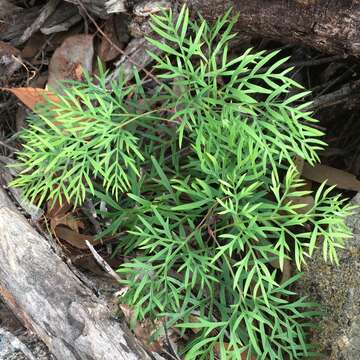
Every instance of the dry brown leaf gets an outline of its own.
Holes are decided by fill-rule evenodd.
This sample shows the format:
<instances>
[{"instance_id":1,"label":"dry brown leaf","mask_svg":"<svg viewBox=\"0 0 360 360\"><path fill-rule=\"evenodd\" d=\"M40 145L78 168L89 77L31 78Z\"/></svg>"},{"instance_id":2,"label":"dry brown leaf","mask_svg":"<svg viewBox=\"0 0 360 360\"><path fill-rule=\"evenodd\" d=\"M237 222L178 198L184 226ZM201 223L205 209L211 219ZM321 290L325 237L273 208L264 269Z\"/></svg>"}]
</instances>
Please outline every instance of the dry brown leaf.
<instances>
[{"instance_id":1,"label":"dry brown leaf","mask_svg":"<svg viewBox=\"0 0 360 360\"><path fill-rule=\"evenodd\" d=\"M56 201L54 204L50 199L47 203L47 209L46 216L50 222L50 227L52 231L59 239L64 241L77 248L83 250L88 248L85 242L86 239L92 243L96 242L91 235L80 234L80 229L84 229L85 226L83 222L77 218L74 214L74 209L72 205L63 197L62 201Z\"/></svg>"},{"instance_id":2,"label":"dry brown leaf","mask_svg":"<svg viewBox=\"0 0 360 360\"><path fill-rule=\"evenodd\" d=\"M86 246L85 240L87 240L91 243L94 244L98 242L94 240L93 236L89 235L81 234L63 225L58 225L55 229L55 233L58 238L65 241L69 244L76 248L83 250L88 249L87 244Z\"/></svg>"},{"instance_id":3,"label":"dry brown leaf","mask_svg":"<svg viewBox=\"0 0 360 360\"><path fill-rule=\"evenodd\" d=\"M24 88L1 88L1 90L10 92L13 94L29 108L34 111L37 105L41 104L45 104L49 100L57 103L61 101L53 92L40 88L22 87Z\"/></svg>"},{"instance_id":4,"label":"dry brown leaf","mask_svg":"<svg viewBox=\"0 0 360 360\"><path fill-rule=\"evenodd\" d=\"M342 189L355 191L360 192L360 181L353 175L345 171L338 169L325 165L317 164L314 166L304 163L302 174L302 176L310 180L320 183L327 181L327 185L336 185L336 187Z\"/></svg>"},{"instance_id":5,"label":"dry brown leaf","mask_svg":"<svg viewBox=\"0 0 360 360\"><path fill-rule=\"evenodd\" d=\"M79 233L80 229L84 229L84 224L70 213L68 213L61 217L57 217L51 218L50 222L50 226L52 230L56 233L56 227L59 225L63 225L78 233Z\"/></svg>"},{"instance_id":6,"label":"dry brown leaf","mask_svg":"<svg viewBox=\"0 0 360 360\"><path fill-rule=\"evenodd\" d=\"M74 72L74 76L76 80L81 81L81 80L83 76L83 69L81 65L79 63L75 68Z\"/></svg>"},{"instance_id":7,"label":"dry brown leaf","mask_svg":"<svg viewBox=\"0 0 360 360\"><path fill-rule=\"evenodd\" d=\"M93 35L83 34L78 34L66 38L60 47L56 49L49 63L49 71L48 86L53 89L60 90L58 83L59 81L68 80L79 80L79 67L85 69L89 72L91 72L94 52L93 39Z\"/></svg>"},{"instance_id":8,"label":"dry brown leaf","mask_svg":"<svg viewBox=\"0 0 360 360\"><path fill-rule=\"evenodd\" d=\"M299 205L304 205L303 207L296 209L297 214L298 213L305 213L309 211L313 206L314 204L314 200L313 196L310 195L299 197L294 197L290 196L286 198L285 202L291 202L292 204ZM301 175L303 171L305 161L304 163L304 159L296 155L293 160L298 173L295 178L297 181ZM310 191L311 189L311 182L307 181L308 180L303 180L303 185L299 188L296 190L301 191Z\"/></svg>"},{"instance_id":9,"label":"dry brown leaf","mask_svg":"<svg viewBox=\"0 0 360 360\"><path fill-rule=\"evenodd\" d=\"M36 106L40 104L46 104L48 100L56 103L60 103L61 99L51 91L40 88L36 88L29 87L25 88L0 88L1 90L10 92L16 96L29 108L34 111L36 111ZM77 76L81 76L82 72L81 67L77 67L74 71L76 72ZM57 126L61 125L63 123L60 121L53 121L53 124ZM81 121L85 121L83 118Z\"/></svg>"},{"instance_id":10,"label":"dry brown leaf","mask_svg":"<svg viewBox=\"0 0 360 360\"><path fill-rule=\"evenodd\" d=\"M65 196L62 196L61 202L58 200L55 201L55 204L51 199L47 201L46 206L46 215L49 219L50 218L57 216L63 216L74 208L73 207L66 199Z\"/></svg>"},{"instance_id":11,"label":"dry brown leaf","mask_svg":"<svg viewBox=\"0 0 360 360\"><path fill-rule=\"evenodd\" d=\"M53 204L52 200L47 201L47 210L46 215L50 222L50 227L53 232L56 233L56 228L58 225L62 225L66 226L75 231L79 232L80 223L79 223L72 214L73 206L67 202L65 198L62 201L62 205L58 200Z\"/></svg>"},{"instance_id":12,"label":"dry brown leaf","mask_svg":"<svg viewBox=\"0 0 360 360\"><path fill-rule=\"evenodd\" d=\"M115 59L121 53L108 41L111 40L117 47L116 40L116 34L114 33L114 29L113 18L109 18L105 23L104 32L109 40L102 38L101 45L100 43L99 55L100 59L104 62L107 62Z\"/></svg>"}]
</instances>

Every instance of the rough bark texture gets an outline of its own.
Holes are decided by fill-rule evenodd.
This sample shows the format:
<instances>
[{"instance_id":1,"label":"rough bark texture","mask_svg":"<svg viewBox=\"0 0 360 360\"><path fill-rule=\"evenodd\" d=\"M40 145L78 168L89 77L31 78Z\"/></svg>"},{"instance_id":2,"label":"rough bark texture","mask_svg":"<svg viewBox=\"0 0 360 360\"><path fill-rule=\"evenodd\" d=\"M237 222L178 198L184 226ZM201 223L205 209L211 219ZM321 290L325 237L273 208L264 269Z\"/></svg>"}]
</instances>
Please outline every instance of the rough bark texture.
<instances>
[{"instance_id":1,"label":"rough bark texture","mask_svg":"<svg viewBox=\"0 0 360 360\"><path fill-rule=\"evenodd\" d=\"M9 200L4 191L0 188L0 293L7 303L22 322L36 333L47 345L56 358L60 360L122 360L151 359L142 349L126 327L114 319L107 305L77 278L71 270L55 252L47 241L35 231Z\"/></svg>"},{"instance_id":2,"label":"rough bark texture","mask_svg":"<svg viewBox=\"0 0 360 360\"><path fill-rule=\"evenodd\" d=\"M179 0L183 3L187 2L194 12L200 12L207 20L215 20L232 6L234 14L239 14L239 20L236 27L239 32L253 36L276 39L286 43L296 43L312 47L327 53L334 53L347 55L360 56L360 34L358 30L360 26L360 0L241 0ZM96 3L96 13L103 16L107 13L120 11L109 7L109 0L87 0L86 6L93 10ZM141 1L130 1L132 5ZM171 0L175 4L179 1ZM66 0L72 2L77 0Z\"/></svg>"},{"instance_id":3,"label":"rough bark texture","mask_svg":"<svg viewBox=\"0 0 360 360\"><path fill-rule=\"evenodd\" d=\"M360 34L358 30L360 25L360 0L251 0L228 0L224 1L218 0L187 0L193 9L202 13L207 19L214 20L229 7L233 7L233 12L239 14L239 20L237 26L237 31L256 36L277 39L287 43L296 43L316 48L324 52L360 56Z\"/></svg>"},{"instance_id":4,"label":"rough bark texture","mask_svg":"<svg viewBox=\"0 0 360 360\"><path fill-rule=\"evenodd\" d=\"M237 24L237 30L241 33L253 36L276 39L286 43L295 43L315 48L326 53L334 53L347 55L360 56L360 4L360 0L243 0L170 0L174 4L187 2L194 12L200 12L207 20L215 20L229 8L233 7L233 13L239 14L239 20ZM112 14L127 11L131 13L131 9L140 2L148 3L148 7L160 1L155 0L104 0L64 0L77 5L81 2L86 9L99 16L105 18ZM15 44L18 36L24 31L23 26L32 22L24 21L24 17L31 18L34 11L27 9L13 14L12 19L5 21L14 24L0 35L0 40L10 40ZM7 0L0 0L0 18L4 18L14 8Z\"/></svg>"}]
</instances>

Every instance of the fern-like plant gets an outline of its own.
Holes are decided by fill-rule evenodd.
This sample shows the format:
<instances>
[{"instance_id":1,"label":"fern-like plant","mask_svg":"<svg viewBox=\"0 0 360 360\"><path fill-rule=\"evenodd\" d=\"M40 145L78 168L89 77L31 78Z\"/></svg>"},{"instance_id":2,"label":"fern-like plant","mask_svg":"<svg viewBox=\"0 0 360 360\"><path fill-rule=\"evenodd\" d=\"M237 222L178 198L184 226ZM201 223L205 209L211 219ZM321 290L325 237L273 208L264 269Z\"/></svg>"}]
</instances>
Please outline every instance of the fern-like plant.
<instances>
[{"instance_id":1,"label":"fern-like plant","mask_svg":"<svg viewBox=\"0 0 360 360\"><path fill-rule=\"evenodd\" d=\"M318 161L317 151L325 145L320 138L323 134L312 126L315 121L306 109L308 104L299 102L307 93L301 90L292 95L290 90L302 87L287 76L290 69L278 70L288 59L279 57L279 52L254 52L250 49L234 59L229 56L229 42L235 35L230 32L235 20L230 20L228 13L211 26L204 21L191 21L185 6L175 19L170 11L152 18L152 28L159 37L148 40L163 52L161 56L151 54L160 85L144 88L140 74L134 69L134 81L131 85L120 79L106 87L104 72L81 83L75 81L59 95L60 102L49 103L38 111L22 134L24 146L19 156L22 171L13 184L22 188L26 197L41 203L45 199L66 197L76 205L81 204L87 195L106 203L109 211L99 213L110 223L102 235L127 231L120 238L117 250L133 258L118 269L128 290L120 301L134 306L134 321L146 318L161 318L168 327L175 326L191 336L183 351L186 359L290 359L299 359L312 353L306 339L306 328L314 312L312 304L294 294L290 288L300 275L281 282L281 274L285 262L294 261L299 270L321 241L325 260L336 261L336 251L350 234L343 221L354 209L323 184L314 194L314 204L308 207L302 199L312 193L304 188L294 160L300 158L312 164Z\"/></svg>"}]
</instances>

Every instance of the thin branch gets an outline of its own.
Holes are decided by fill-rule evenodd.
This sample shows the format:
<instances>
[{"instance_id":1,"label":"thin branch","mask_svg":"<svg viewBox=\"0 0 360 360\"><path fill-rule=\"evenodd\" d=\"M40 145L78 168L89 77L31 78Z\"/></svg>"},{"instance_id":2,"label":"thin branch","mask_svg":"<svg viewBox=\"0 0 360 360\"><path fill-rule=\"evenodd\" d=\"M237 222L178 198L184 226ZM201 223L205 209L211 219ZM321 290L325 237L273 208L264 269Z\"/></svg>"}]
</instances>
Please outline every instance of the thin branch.
<instances>
[{"instance_id":1,"label":"thin branch","mask_svg":"<svg viewBox=\"0 0 360 360\"><path fill-rule=\"evenodd\" d=\"M344 60L346 58L342 55L334 55L336 56L324 57L326 58L308 60L304 61L292 62L286 62L278 66L277 69L286 69L292 67L296 68L301 67L308 67L317 66L328 63L340 60ZM266 67L261 67L258 71L264 72L268 71L271 67L272 66L268 66ZM243 76L249 75L250 74L252 70L250 70L240 74Z\"/></svg>"},{"instance_id":2,"label":"thin branch","mask_svg":"<svg viewBox=\"0 0 360 360\"><path fill-rule=\"evenodd\" d=\"M89 13L81 1L82 0L77 0L77 1L79 5L86 15L96 28L99 33L104 37L104 39L120 53L127 58L129 62L136 66L139 70L140 71L144 71L145 74L152 79L159 85L161 85L161 83L155 75L154 75L149 71L144 68L130 57L130 56L126 54L126 52L115 44L106 34L99 26L95 20Z\"/></svg>"},{"instance_id":3,"label":"thin branch","mask_svg":"<svg viewBox=\"0 0 360 360\"><path fill-rule=\"evenodd\" d=\"M85 240L85 242L95 259L100 266L112 277L118 282L122 281L120 277L111 267L98 253L88 240Z\"/></svg>"},{"instance_id":4,"label":"thin branch","mask_svg":"<svg viewBox=\"0 0 360 360\"><path fill-rule=\"evenodd\" d=\"M314 110L318 110L324 108L329 107L347 100L348 96L353 95L356 93L359 93L360 85L360 80L356 80L346 84L340 89L328 94L316 98L310 106L310 109Z\"/></svg>"},{"instance_id":5,"label":"thin branch","mask_svg":"<svg viewBox=\"0 0 360 360\"><path fill-rule=\"evenodd\" d=\"M49 17L56 9L58 5L60 2L60 0L51 0L42 8L40 13L36 20L33 22L31 26L26 29L20 38L17 42L17 45L21 45L25 43L36 31L38 31L45 22Z\"/></svg>"},{"instance_id":6,"label":"thin branch","mask_svg":"<svg viewBox=\"0 0 360 360\"><path fill-rule=\"evenodd\" d=\"M6 148L12 152L17 152L18 150L18 149L12 146L1 140L0 141L0 148L1 146Z\"/></svg>"},{"instance_id":7,"label":"thin branch","mask_svg":"<svg viewBox=\"0 0 360 360\"><path fill-rule=\"evenodd\" d=\"M163 325L166 341L171 351L172 352L167 355L170 355L173 359L177 360L181 360L174 348L168 334L168 331L165 320L164 322L163 320Z\"/></svg>"}]
</instances>

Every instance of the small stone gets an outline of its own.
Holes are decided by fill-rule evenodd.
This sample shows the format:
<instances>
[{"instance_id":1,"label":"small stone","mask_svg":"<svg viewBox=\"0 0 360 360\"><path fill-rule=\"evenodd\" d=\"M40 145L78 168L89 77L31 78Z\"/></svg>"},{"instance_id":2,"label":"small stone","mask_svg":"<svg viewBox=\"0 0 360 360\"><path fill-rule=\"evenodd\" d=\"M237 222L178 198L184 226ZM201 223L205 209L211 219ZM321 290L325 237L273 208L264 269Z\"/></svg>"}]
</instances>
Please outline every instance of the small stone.
<instances>
[{"instance_id":1,"label":"small stone","mask_svg":"<svg viewBox=\"0 0 360 360\"><path fill-rule=\"evenodd\" d=\"M350 343L350 342L347 336L344 335L340 337L337 342L337 346L339 347L340 350L346 349L344 348L349 347Z\"/></svg>"}]
</instances>

